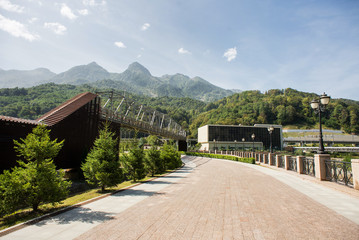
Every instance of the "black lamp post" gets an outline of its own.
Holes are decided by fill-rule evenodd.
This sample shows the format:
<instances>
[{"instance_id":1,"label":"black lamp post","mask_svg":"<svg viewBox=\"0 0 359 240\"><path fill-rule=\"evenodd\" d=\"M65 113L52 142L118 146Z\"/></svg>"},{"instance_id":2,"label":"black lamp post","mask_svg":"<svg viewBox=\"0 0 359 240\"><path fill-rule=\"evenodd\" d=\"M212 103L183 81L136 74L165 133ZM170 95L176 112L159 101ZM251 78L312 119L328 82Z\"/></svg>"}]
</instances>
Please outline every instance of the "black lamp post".
<instances>
[{"instance_id":1,"label":"black lamp post","mask_svg":"<svg viewBox=\"0 0 359 240\"><path fill-rule=\"evenodd\" d=\"M214 145L214 151L216 151L216 141L217 140L213 139Z\"/></svg>"},{"instance_id":2,"label":"black lamp post","mask_svg":"<svg viewBox=\"0 0 359 240\"><path fill-rule=\"evenodd\" d=\"M268 127L268 131L270 136L270 153L272 153L272 134L274 130L274 128L275 127L272 126Z\"/></svg>"},{"instance_id":3,"label":"black lamp post","mask_svg":"<svg viewBox=\"0 0 359 240\"><path fill-rule=\"evenodd\" d=\"M242 138L242 152L244 152L244 146L245 138Z\"/></svg>"},{"instance_id":4,"label":"black lamp post","mask_svg":"<svg viewBox=\"0 0 359 240\"><path fill-rule=\"evenodd\" d=\"M253 144L252 149L253 153L254 151L254 142L255 136L254 132L251 136Z\"/></svg>"},{"instance_id":5,"label":"black lamp post","mask_svg":"<svg viewBox=\"0 0 359 240\"><path fill-rule=\"evenodd\" d=\"M314 110L319 116L319 148L317 153L320 154L324 154L325 152L323 141L322 129L321 118L321 112L324 112L325 110L326 104L327 106L330 100L330 96L328 96L324 93L320 96L320 100L316 99L312 100L311 105L311 106Z\"/></svg>"}]
</instances>

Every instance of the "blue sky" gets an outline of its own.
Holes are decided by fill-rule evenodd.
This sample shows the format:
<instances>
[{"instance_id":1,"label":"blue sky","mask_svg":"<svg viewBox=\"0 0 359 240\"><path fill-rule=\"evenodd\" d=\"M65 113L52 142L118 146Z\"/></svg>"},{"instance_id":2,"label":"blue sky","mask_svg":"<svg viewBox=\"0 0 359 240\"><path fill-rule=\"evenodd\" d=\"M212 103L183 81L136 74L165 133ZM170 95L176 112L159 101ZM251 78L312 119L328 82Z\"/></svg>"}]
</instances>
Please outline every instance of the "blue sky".
<instances>
[{"instance_id":1,"label":"blue sky","mask_svg":"<svg viewBox=\"0 0 359 240\"><path fill-rule=\"evenodd\" d=\"M216 85L226 89L261 90L292 88L307 92L326 93L334 98L346 98L359 100L359 1L355 0L215 0L77 0L61 0L57 1L35 0L0 0L0 68L7 70L12 69L27 70L44 67L56 73L63 72L74 66L86 64L94 61L111 72L123 72L132 62L137 61L146 67L155 76L180 73L193 77L199 76Z\"/></svg>"}]
</instances>

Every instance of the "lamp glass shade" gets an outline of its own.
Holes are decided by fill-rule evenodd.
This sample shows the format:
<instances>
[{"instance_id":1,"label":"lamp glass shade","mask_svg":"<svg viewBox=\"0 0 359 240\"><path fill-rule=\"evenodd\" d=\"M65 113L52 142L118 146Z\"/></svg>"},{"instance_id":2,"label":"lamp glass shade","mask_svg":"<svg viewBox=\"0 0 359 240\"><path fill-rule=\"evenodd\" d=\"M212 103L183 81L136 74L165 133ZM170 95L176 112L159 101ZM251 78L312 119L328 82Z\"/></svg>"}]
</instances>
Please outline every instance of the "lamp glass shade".
<instances>
[{"instance_id":1,"label":"lamp glass shade","mask_svg":"<svg viewBox=\"0 0 359 240\"><path fill-rule=\"evenodd\" d=\"M328 104L330 100L330 96L328 96L324 93L322 96L321 94L320 101L322 105L327 105Z\"/></svg>"},{"instance_id":2,"label":"lamp glass shade","mask_svg":"<svg viewBox=\"0 0 359 240\"><path fill-rule=\"evenodd\" d=\"M273 125L272 127L271 125L268 129L269 132L272 132L274 129Z\"/></svg>"},{"instance_id":3,"label":"lamp glass shade","mask_svg":"<svg viewBox=\"0 0 359 240\"><path fill-rule=\"evenodd\" d=\"M255 138L255 134L253 133L251 136L252 140L253 139Z\"/></svg>"},{"instance_id":4,"label":"lamp glass shade","mask_svg":"<svg viewBox=\"0 0 359 240\"><path fill-rule=\"evenodd\" d=\"M319 101L317 100L313 100L312 99L311 104L312 109L318 109L319 107Z\"/></svg>"}]
</instances>

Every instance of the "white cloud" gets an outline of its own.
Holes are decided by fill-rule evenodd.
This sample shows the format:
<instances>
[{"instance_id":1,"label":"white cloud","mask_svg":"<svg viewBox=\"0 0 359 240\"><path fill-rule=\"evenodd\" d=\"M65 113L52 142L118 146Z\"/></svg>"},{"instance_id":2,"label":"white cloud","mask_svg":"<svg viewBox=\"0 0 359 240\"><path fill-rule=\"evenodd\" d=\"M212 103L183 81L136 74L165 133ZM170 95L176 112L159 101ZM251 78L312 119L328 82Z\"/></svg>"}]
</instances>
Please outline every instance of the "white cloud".
<instances>
[{"instance_id":1,"label":"white cloud","mask_svg":"<svg viewBox=\"0 0 359 240\"><path fill-rule=\"evenodd\" d=\"M13 5L10 1L6 0L0 0L0 8L4 8L2 9L12 12L22 13L24 9L24 7L14 4Z\"/></svg>"},{"instance_id":2,"label":"white cloud","mask_svg":"<svg viewBox=\"0 0 359 240\"><path fill-rule=\"evenodd\" d=\"M77 18L77 17L72 11L66 4L62 4L61 11L60 9L61 15L62 15L70 19L71 20L73 20Z\"/></svg>"},{"instance_id":3,"label":"white cloud","mask_svg":"<svg viewBox=\"0 0 359 240\"><path fill-rule=\"evenodd\" d=\"M150 26L150 24L148 23L144 23L141 28L142 32L143 31L147 30Z\"/></svg>"},{"instance_id":4,"label":"white cloud","mask_svg":"<svg viewBox=\"0 0 359 240\"><path fill-rule=\"evenodd\" d=\"M63 35L67 30L67 28L63 25L59 23L54 22L50 23L46 22L45 24L44 22L44 27L49 29L53 31L55 34L59 35Z\"/></svg>"},{"instance_id":5,"label":"white cloud","mask_svg":"<svg viewBox=\"0 0 359 240\"><path fill-rule=\"evenodd\" d=\"M83 10L78 10L78 13L81 15L85 16L89 14L89 11L86 9L81 9Z\"/></svg>"},{"instance_id":6,"label":"white cloud","mask_svg":"<svg viewBox=\"0 0 359 240\"><path fill-rule=\"evenodd\" d=\"M190 54L192 53L187 50L183 48L179 48L181 49L178 49L178 53L181 54Z\"/></svg>"},{"instance_id":7,"label":"white cloud","mask_svg":"<svg viewBox=\"0 0 359 240\"><path fill-rule=\"evenodd\" d=\"M40 38L37 34L33 34L28 31L25 25L17 21L6 18L1 15L0 16L0 29L11 34L12 35L16 37L21 37L29 41L31 41L36 40Z\"/></svg>"},{"instance_id":8,"label":"white cloud","mask_svg":"<svg viewBox=\"0 0 359 240\"><path fill-rule=\"evenodd\" d=\"M143 56L140 54L136 56L138 57L136 58L141 58Z\"/></svg>"},{"instance_id":9,"label":"white cloud","mask_svg":"<svg viewBox=\"0 0 359 240\"><path fill-rule=\"evenodd\" d=\"M86 6L96 7L97 6L102 6L106 5L106 1L104 0L97 1L95 0L83 0L83 4Z\"/></svg>"},{"instance_id":10,"label":"white cloud","mask_svg":"<svg viewBox=\"0 0 359 240\"><path fill-rule=\"evenodd\" d=\"M39 19L35 17L32 18L27 21L31 24L37 21Z\"/></svg>"},{"instance_id":11,"label":"white cloud","mask_svg":"<svg viewBox=\"0 0 359 240\"><path fill-rule=\"evenodd\" d=\"M224 53L223 57L226 57L228 62L229 62L235 59L237 55L237 51L235 46L234 48L230 48Z\"/></svg>"},{"instance_id":12,"label":"white cloud","mask_svg":"<svg viewBox=\"0 0 359 240\"><path fill-rule=\"evenodd\" d=\"M116 42L114 43L117 47L122 48L127 48L124 44L123 42Z\"/></svg>"}]
</instances>

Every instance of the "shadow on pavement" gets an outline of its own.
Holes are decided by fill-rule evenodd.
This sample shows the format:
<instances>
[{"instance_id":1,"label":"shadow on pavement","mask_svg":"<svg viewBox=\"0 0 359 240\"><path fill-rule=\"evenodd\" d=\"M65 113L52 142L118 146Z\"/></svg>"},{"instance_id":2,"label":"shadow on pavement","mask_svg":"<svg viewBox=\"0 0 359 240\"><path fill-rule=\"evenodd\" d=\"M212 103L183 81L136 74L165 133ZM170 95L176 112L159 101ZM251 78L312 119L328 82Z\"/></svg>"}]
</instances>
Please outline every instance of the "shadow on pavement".
<instances>
[{"instance_id":1,"label":"shadow on pavement","mask_svg":"<svg viewBox=\"0 0 359 240\"><path fill-rule=\"evenodd\" d=\"M147 184L152 185L163 184L175 184L173 182L163 181L151 181L144 183Z\"/></svg>"},{"instance_id":2,"label":"shadow on pavement","mask_svg":"<svg viewBox=\"0 0 359 240\"><path fill-rule=\"evenodd\" d=\"M112 195L113 196L117 197L118 195L118 197L131 195L132 196L151 196L157 192L143 191L144 190L131 189L127 189L125 190Z\"/></svg>"},{"instance_id":3,"label":"shadow on pavement","mask_svg":"<svg viewBox=\"0 0 359 240\"><path fill-rule=\"evenodd\" d=\"M98 211L94 211L89 208L82 207L78 207L73 209L72 210L65 213L54 216L49 219L42 221L39 222L34 225L38 226L42 226L45 225L54 221L58 224L69 224L77 221L84 222L88 223L101 222L108 220L113 219L113 215L109 213Z\"/></svg>"}]
</instances>

